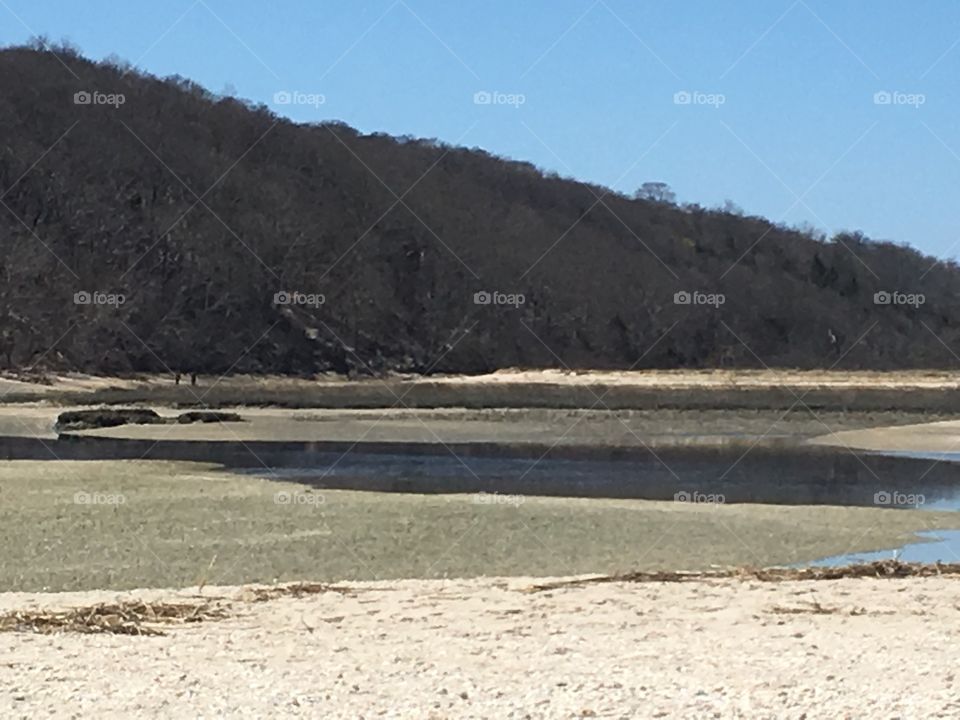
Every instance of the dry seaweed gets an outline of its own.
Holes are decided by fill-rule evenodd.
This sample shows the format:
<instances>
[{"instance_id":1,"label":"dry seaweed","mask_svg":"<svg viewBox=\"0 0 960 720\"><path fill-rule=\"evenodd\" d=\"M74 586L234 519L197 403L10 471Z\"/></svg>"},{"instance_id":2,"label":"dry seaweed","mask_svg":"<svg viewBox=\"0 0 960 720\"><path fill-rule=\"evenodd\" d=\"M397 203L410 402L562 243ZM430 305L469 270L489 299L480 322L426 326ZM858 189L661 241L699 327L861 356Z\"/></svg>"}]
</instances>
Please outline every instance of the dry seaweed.
<instances>
[{"instance_id":1,"label":"dry seaweed","mask_svg":"<svg viewBox=\"0 0 960 720\"><path fill-rule=\"evenodd\" d=\"M165 635L161 626L201 622L226 618L229 614L222 606L207 604L167 603L158 602L150 603L137 601L107 604L103 603L88 607L59 610L40 610L36 609L20 610L0 615L0 632L34 632L44 634L67 632L90 634L110 634L152 636Z\"/></svg>"},{"instance_id":2,"label":"dry seaweed","mask_svg":"<svg viewBox=\"0 0 960 720\"><path fill-rule=\"evenodd\" d=\"M945 564L941 563L930 564L908 563L895 560L885 560L868 563L833 567L779 568L758 568L744 567L702 571L647 571L555 581L531 586L527 591L534 592L599 583L687 582L714 579L751 579L766 582L829 580L852 578L879 578L888 579L913 577L960 576L960 563Z\"/></svg>"}]
</instances>

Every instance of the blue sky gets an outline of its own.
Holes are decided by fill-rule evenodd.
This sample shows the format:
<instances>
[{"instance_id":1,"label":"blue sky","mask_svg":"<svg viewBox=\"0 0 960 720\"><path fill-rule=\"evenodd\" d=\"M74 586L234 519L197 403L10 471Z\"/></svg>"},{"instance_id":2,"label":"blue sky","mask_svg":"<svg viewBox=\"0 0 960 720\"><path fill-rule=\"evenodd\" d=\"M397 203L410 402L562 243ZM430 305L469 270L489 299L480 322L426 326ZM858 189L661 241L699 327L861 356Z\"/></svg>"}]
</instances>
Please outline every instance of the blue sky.
<instances>
[{"instance_id":1,"label":"blue sky","mask_svg":"<svg viewBox=\"0 0 960 720\"><path fill-rule=\"evenodd\" d=\"M298 121L341 120L363 131L436 138L531 162L546 169L630 192L646 180L668 181L681 201L713 206L731 199L747 211L790 224L808 222L828 232L857 228L876 238L905 242L937 257L960 257L960 4L943 0L760 0L677 2L613 0L277 0L176 0L118 3L113 0L0 0L0 44L21 43L34 33L71 41L94 60L114 54L155 75L181 74L217 92L228 87ZM323 104L276 104L280 91L323 96Z\"/></svg>"}]
</instances>

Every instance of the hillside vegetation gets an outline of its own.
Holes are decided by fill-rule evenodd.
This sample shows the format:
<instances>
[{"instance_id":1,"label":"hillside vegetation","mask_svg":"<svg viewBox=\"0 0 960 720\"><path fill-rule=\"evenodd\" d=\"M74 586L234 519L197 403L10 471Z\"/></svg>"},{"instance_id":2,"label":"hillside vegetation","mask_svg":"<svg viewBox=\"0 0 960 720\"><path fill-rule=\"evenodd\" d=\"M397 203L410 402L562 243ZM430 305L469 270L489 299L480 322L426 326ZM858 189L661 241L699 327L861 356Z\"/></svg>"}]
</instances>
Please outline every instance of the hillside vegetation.
<instances>
[{"instance_id":1,"label":"hillside vegetation","mask_svg":"<svg viewBox=\"0 0 960 720\"><path fill-rule=\"evenodd\" d=\"M159 79L107 63L92 63L65 47L53 53L26 47L0 50L0 316L3 364L115 373L141 371L314 373L319 372L477 372L509 367L661 368L727 366L843 367L848 368L953 367L960 337L960 312L951 291L960 277L957 266L851 232L827 239L772 224L761 218L634 197L550 175L526 164L431 140L364 135L337 121L300 126L235 98L215 96L183 78ZM681 292L696 293L715 304L677 303ZM881 292L903 293L884 305Z\"/></svg>"}]
</instances>

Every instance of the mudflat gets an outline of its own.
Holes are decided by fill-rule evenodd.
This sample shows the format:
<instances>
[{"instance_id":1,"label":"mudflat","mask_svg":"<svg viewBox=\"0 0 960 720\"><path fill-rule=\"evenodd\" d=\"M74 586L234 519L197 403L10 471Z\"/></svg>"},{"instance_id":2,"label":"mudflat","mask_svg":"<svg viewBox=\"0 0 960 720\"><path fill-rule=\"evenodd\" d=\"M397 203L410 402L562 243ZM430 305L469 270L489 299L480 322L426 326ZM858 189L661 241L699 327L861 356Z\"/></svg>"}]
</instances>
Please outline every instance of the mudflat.
<instances>
[{"instance_id":1,"label":"mudflat","mask_svg":"<svg viewBox=\"0 0 960 720\"><path fill-rule=\"evenodd\" d=\"M915 540L914 532L957 527L956 513L850 507L696 503L498 495L421 495L313 489L303 485L232 474L209 464L154 461L13 461L0 464L0 590L15 591L119 589L302 580L365 580L513 575L538 576L653 569L694 570L720 566L792 564L843 553L891 548Z\"/></svg>"}]
</instances>

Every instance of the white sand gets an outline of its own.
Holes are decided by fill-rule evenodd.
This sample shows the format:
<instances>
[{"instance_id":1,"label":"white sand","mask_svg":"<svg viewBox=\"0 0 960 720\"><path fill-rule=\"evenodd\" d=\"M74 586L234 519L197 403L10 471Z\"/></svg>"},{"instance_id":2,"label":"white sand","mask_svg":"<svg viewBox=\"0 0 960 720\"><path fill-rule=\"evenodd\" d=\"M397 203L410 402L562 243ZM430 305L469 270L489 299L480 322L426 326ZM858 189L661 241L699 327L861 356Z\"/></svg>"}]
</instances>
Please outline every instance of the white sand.
<instances>
[{"instance_id":1,"label":"white sand","mask_svg":"<svg viewBox=\"0 0 960 720\"><path fill-rule=\"evenodd\" d=\"M0 634L0 718L72 717L532 718L895 718L960 717L960 688L955 679L960 613L956 578L905 579L771 583L729 580L666 584L597 584L532 594L522 592L531 580L417 581L348 584L352 591L255 603L235 600L237 618L174 629L165 637ZM0 595L0 607L61 606L132 597L126 594L100 592L56 596ZM146 591L139 596L183 599L194 592ZM202 594L242 598L243 590L206 588Z\"/></svg>"}]
</instances>

